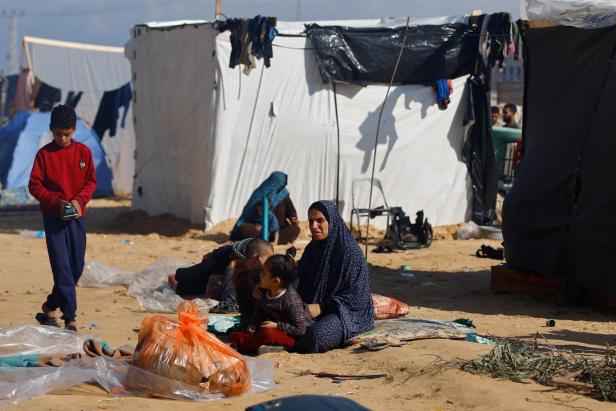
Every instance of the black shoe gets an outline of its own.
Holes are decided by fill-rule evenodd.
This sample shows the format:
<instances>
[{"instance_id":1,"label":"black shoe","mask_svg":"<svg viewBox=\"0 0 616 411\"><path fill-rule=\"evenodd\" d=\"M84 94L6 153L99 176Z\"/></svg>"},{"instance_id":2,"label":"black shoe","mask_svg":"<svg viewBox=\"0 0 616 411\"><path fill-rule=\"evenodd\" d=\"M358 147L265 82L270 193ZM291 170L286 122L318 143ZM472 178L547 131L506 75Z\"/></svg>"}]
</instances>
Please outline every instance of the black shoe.
<instances>
[{"instance_id":1,"label":"black shoe","mask_svg":"<svg viewBox=\"0 0 616 411\"><path fill-rule=\"evenodd\" d=\"M60 327L60 326L56 318L57 317L50 317L43 313L38 313L35 315L35 319L42 325L58 327Z\"/></svg>"}]
</instances>

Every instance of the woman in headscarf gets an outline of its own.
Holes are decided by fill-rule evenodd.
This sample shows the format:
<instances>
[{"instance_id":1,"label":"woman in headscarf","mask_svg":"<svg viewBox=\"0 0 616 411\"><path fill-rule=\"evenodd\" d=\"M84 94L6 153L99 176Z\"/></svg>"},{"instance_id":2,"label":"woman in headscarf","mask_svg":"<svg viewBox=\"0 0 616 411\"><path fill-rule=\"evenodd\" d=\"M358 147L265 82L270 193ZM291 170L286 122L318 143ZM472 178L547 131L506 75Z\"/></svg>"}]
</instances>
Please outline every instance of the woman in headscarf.
<instances>
[{"instance_id":1,"label":"woman in headscarf","mask_svg":"<svg viewBox=\"0 0 616 411\"><path fill-rule=\"evenodd\" d=\"M270 236L269 241L275 241L277 232L277 244L287 244L292 242L300 235L300 229L298 224L297 213L290 199L288 190L286 189L287 181L287 175L279 171L274 171L252 194L244 208L240 217L234 226L230 234L231 240L237 241L246 238L254 238L261 237L262 213L259 212L259 207L262 203L264 197L267 197L271 208L268 212L275 216L278 224L269 224L270 228ZM272 231L272 227L278 228Z\"/></svg>"},{"instance_id":2,"label":"woman in headscarf","mask_svg":"<svg viewBox=\"0 0 616 411\"><path fill-rule=\"evenodd\" d=\"M293 349L299 352L323 352L342 346L348 339L373 328L373 312L368 267L359 246L348 229L334 204L329 201L319 201L312 204L308 212L309 224L312 240L307 246L298 264L298 291L302 299L306 303L315 322L296 343Z\"/></svg>"}]
</instances>

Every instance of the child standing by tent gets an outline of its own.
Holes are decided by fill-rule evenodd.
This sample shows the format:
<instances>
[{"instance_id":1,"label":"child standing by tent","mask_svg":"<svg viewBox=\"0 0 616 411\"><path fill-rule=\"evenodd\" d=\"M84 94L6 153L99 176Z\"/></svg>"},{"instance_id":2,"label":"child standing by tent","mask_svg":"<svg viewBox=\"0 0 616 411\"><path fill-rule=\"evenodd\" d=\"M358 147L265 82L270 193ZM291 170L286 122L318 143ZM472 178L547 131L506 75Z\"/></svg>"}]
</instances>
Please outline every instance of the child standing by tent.
<instances>
[{"instance_id":1,"label":"child standing by tent","mask_svg":"<svg viewBox=\"0 0 616 411\"><path fill-rule=\"evenodd\" d=\"M86 246L85 224L83 218L86 213L86 207L96 188L95 170L91 152L87 146L73 140L77 120L75 111L68 106L60 105L52 110L50 127L54 140L39 150L35 159L29 182L30 193L40 202L40 208L42 213L47 246L54 283L53 289L42 306L42 312L36 315L37 321L44 325L59 326L56 317L56 309L61 308L66 329L76 331L76 294L75 287L83 271Z\"/></svg>"},{"instance_id":2,"label":"child standing by tent","mask_svg":"<svg viewBox=\"0 0 616 411\"><path fill-rule=\"evenodd\" d=\"M232 345L239 351L243 353L265 352L262 346L279 346L289 349L295 344L295 339L304 335L311 322L311 318L306 305L292 285L296 278L297 274L296 264L291 256L277 254L267 259L261 272L259 286L263 291L262 296L257 302L256 309L245 331L232 332L230 336Z\"/></svg>"}]
</instances>

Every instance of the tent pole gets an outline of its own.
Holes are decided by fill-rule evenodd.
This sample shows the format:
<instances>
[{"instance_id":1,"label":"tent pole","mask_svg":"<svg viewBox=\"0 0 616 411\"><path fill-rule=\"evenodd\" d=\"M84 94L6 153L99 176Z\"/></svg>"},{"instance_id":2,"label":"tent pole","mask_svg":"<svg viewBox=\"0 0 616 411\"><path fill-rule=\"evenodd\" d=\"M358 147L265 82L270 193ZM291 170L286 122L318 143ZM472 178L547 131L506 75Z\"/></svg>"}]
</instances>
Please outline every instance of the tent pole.
<instances>
[{"instance_id":1,"label":"tent pole","mask_svg":"<svg viewBox=\"0 0 616 411\"><path fill-rule=\"evenodd\" d=\"M336 183L336 207L340 207L339 193L340 185L340 166L341 162L340 161L341 157L340 148L340 132L338 111L336 83L332 81L334 96L335 114L336 118L337 136L337 160Z\"/></svg>"},{"instance_id":2,"label":"tent pole","mask_svg":"<svg viewBox=\"0 0 616 411\"><path fill-rule=\"evenodd\" d=\"M216 0L215 3L215 20L218 20L220 17L222 13L221 10L221 0Z\"/></svg>"},{"instance_id":3,"label":"tent pole","mask_svg":"<svg viewBox=\"0 0 616 411\"><path fill-rule=\"evenodd\" d=\"M369 200L368 213L369 213L366 230L365 245L365 253L366 263L368 260L368 241L370 222L370 216L372 203L373 187L378 141L382 115L388 96L390 90L395 78L402 54L403 54L409 27L410 17L407 17L406 26L403 39L400 46L400 50L397 59L383 102L380 109L377 124L377 129L375 134L373 162L372 163L371 180L369 196ZM361 227L358 228L361 233Z\"/></svg>"},{"instance_id":4,"label":"tent pole","mask_svg":"<svg viewBox=\"0 0 616 411\"><path fill-rule=\"evenodd\" d=\"M33 70L32 62L29 48L25 38L23 39L22 48L22 60L25 55L27 66L30 70Z\"/></svg>"}]
</instances>

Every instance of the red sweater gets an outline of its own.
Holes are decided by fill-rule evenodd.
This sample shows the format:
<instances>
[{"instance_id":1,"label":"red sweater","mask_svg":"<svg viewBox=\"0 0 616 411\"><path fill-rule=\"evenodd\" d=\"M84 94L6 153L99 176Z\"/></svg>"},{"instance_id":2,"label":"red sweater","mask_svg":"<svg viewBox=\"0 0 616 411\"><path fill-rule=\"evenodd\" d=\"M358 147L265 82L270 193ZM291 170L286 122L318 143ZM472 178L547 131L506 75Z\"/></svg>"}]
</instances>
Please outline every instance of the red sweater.
<instances>
[{"instance_id":1,"label":"red sweater","mask_svg":"<svg viewBox=\"0 0 616 411\"><path fill-rule=\"evenodd\" d=\"M96 188L95 170L90 149L83 144L73 141L68 147L62 148L53 141L40 149L36 155L29 182L29 191L40 203L41 212L61 217L60 204L62 200L67 201L77 200L81 206L83 217L86 213L86 205L91 198Z\"/></svg>"}]
</instances>

